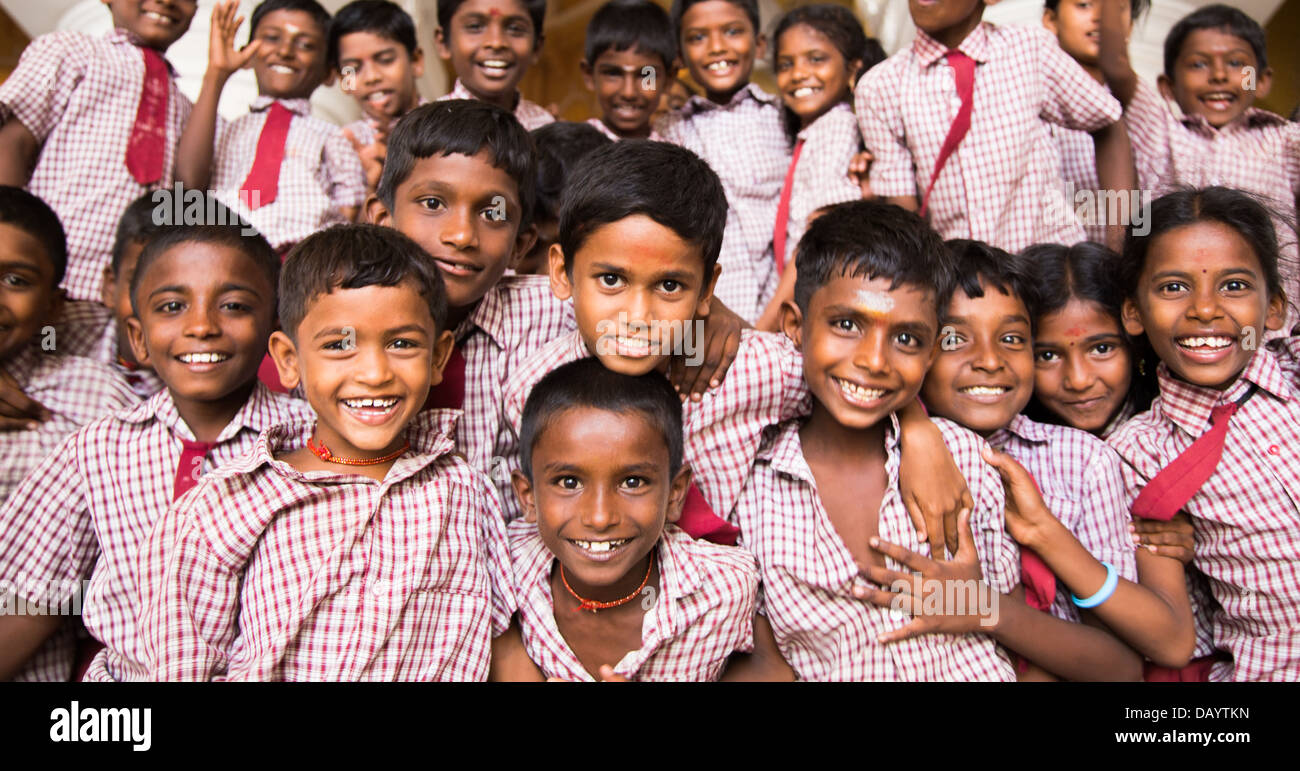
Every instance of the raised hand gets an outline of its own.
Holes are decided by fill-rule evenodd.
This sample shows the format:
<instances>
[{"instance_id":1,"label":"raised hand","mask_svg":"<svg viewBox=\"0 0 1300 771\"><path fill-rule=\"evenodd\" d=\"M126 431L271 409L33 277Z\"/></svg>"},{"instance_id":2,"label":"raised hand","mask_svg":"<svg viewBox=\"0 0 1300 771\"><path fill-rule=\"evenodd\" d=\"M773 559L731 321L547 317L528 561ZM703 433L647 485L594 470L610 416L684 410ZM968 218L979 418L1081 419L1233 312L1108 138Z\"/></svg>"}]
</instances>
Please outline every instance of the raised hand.
<instances>
[{"instance_id":1,"label":"raised hand","mask_svg":"<svg viewBox=\"0 0 1300 771\"><path fill-rule=\"evenodd\" d=\"M209 50L209 68L227 76L250 65L252 58L262 49L262 40L253 40L242 48L235 48L235 36L245 17L237 16L240 0L222 0L214 6L211 19Z\"/></svg>"}]
</instances>

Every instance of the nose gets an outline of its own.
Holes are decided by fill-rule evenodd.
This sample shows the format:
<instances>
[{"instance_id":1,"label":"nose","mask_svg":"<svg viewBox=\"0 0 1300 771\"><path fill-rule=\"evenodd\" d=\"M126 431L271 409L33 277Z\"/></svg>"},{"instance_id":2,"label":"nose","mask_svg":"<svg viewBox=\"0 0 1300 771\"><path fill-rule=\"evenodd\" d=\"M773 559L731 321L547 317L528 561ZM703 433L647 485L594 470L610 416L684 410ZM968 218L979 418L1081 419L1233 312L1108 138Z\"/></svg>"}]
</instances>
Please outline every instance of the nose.
<instances>
[{"instance_id":1,"label":"nose","mask_svg":"<svg viewBox=\"0 0 1300 771\"><path fill-rule=\"evenodd\" d=\"M1221 315L1217 295L1213 285L1207 282L1197 289L1188 310L1188 316L1199 321L1208 322L1217 318Z\"/></svg>"},{"instance_id":2,"label":"nose","mask_svg":"<svg viewBox=\"0 0 1300 771\"><path fill-rule=\"evenodd\" d=\"M634 71L625 72L619 92L619 96L627 100L631 100L639 97L638 81L641 79L639 73Z\"/></svg>"},{"instance_id":3,"label":"nose","mask_svg":"<svg viewBox=\"0 0 1300 771\"><path fill-rule=\"evenodd\" d=\"M708 41L708 49L710 54L726 53L726 49L724 43L723 31L715 29L709 33Z\"/></svg>"},{"instance_id":4,"label":"nose","mask_svg":"<svg viewBox=\"0 0 1300 771\"><path fill-rule=\"evenodd\" d=\"M358 74L360 80L369 85L377 84L381 79L380 68L370 63L363 63Z\"/></svg>"},{"instance_id":5,"label":"nose","mask_svg":"<svg viewBox=\"0 0 1300 771\"><path fill-rule=\"evenodd\" d=\"M450 211L443 217L440 241L458 251L464 251L477 245L477 233L474 216L469 207L449 207Z\"/></svg>"},{"instance_id":6,"label":"nose","mask_svg":"<svg viewBox=\"0 0 1300 771\"><path fill-rule=\"evenodd\" d=\"M854 365L859 369L875 375L883 375L888 373L889 367L886 351L888 343L888 330L881 326L873 326L861 339L854 352Z\"/></svg>"},{"instance_id":7,"label":"nose","mask_svg":"<svg viewBox=\"0 0 1300 771\"><path fill-rule=\"evenodd\" d=\"M583 496L583 504L581 514L581 521L584 527L597 532L607 530L621 522L614 503L614 495L604 484L594 484L589 487L587 495Z\"/></svg>"},{"instance_id":8,"label":"nose","mask_svg":"<svg viewBox=\"0 0 1300 771\"><path fill-rule=\"evenodd\" d=\"M798 83L804 80L808 75L806 61L801 57L796 57L791 67L791 77L793 82Z\"/></svg>"},{"instance_id":9,"label":"nose","mask_svg":"<svg viewBox=\"0 0 1300 771\"><path fill-rule=\"evenodd\" d=\"M977 340L973 343L975 347L971 364L973 369L986 372L994 372L1000 370L1004 367L1004 362L992 340Z\"/></svg>"},{"instance_id":10,"label":"nose","mask_svg":"<svg viewBox=\"0 0 1300 771\"><path fill-rule=\"evenodd\" d=\"M382 346L367 345L358 347L357 355L353 358L354 368L354 379L357 383L368 386L378 386L389 382L392 378L392 370L387 356Z\"/></svg>"},{"instance_id":11,"label":"nose","mask_svg":"<svg viewBox=\"0 0 1300 771\"><path fill-rule=\"evenodd\" d=\"M484 46L496 49L507 47L503 32L503 25L499 23L488 23L484 38Z\"/></svg>"},{"instance_id":12,"label":"nose","mask_svg":"<svg viewBox=\"0 0 1300 771\"><path fill-rule=\"evenodd\" d=\"M1215 57L1211 60L1210 73L1211 81L1217 83L1226 83L1228 79L1228 70L1222 57Z\"/></svg>"},{"instance_id":13,"label":"nose","mask_svg":"<svg viewBox=\"0 0 1300 771\"><path fill-rule=\"evenodd\" d=\"M199 338L205 338L219 336L221 331L217 317L217 309L213 305L199 301L192 304L186 313L184 321L184 333L186 337Z\"/></svg>"},{"instance_id":14,"label":"nose","mask_svg":"<svg viewBox=\"0 0 1300 771\"><path fill-rule=\"evenodd\" d=\"M1063 384L1066 390L1082 392L1088 388L1093 381L1092 373L1085 365L1082 356L1068 356L1065 367Z\"/></svg>"}]
</instances>

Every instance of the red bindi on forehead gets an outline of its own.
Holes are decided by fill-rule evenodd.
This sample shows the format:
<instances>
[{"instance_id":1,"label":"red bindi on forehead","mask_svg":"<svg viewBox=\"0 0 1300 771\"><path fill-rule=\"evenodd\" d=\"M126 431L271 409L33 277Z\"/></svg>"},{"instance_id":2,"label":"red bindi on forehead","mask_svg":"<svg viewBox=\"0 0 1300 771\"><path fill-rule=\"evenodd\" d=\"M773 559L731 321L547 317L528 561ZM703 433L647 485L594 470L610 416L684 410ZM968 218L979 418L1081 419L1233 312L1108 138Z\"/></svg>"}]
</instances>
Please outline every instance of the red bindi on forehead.
<instances>
[{"instance_id":1,"label":"red bindi on forehead","mask_svg":"<svg viewBox=\"0 0 1300 771\"><path fill-rule=\"evenodd\" d=\"M498 17L502 15L502 12L498 9L494 7L488 9L489 17Z\"/></svg>"}]
</instances>

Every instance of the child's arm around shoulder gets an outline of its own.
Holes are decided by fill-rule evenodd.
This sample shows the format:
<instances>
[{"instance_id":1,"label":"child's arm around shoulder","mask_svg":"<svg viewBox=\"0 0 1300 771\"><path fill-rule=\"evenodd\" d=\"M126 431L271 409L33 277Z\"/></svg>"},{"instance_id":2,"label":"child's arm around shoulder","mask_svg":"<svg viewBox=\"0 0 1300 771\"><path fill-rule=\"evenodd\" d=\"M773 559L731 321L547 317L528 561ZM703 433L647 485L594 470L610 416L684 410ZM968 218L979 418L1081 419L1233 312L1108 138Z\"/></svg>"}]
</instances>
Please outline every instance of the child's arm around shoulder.
<instances>
[{"instance_id":1,"label":"child's arm around shoulder","mask_svg":"<svg viewBox=\"0 0 1300 771\"><path fill-rule=\"evenodd\" d=\"M17 67L0 87L0 172L0 183L24 188L34 168L41 147L62 118L69 101L93 59L94 51L90 37L81 32L61 31L41 36L32 41L23 52Z\"/></svg>"}]
</instances>

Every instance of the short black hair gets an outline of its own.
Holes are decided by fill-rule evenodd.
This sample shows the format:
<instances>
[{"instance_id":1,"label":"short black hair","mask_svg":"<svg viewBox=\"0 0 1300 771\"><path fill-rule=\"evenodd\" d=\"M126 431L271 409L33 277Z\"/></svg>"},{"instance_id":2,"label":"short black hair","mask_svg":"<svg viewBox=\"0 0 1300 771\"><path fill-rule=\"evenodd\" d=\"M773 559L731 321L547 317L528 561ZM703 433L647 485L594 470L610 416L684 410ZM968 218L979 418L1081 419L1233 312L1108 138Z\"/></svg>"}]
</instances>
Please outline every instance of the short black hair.
<instances>
[{"instance_id":1,"label":"short black hair","mask_svg":"<svg viewBox=\"0 0 1300 771\"><path fill-rule=\"evenodd\" d=\"M513 114L499 107L477 100L442 100L421 105L410 111L399 120L388 140L386 156L376 195L390 211L393 207L397 188L410 176L418 160L435 156L457 154L472 156L487 148L494 166L505 171L517 184L522 211L520 228L526 226L530 220L535 194L535 155L532 139Z\"/></svg>"},{"instance_id":2,"label":"short black hair","mask_svg":"<svg viewBox=\"0 0 1300 771\"><path fill-rule=\"evenodd\" d=\"M1267 68L1265 33L1260 24L1241 10L1222 4L1204 6L1189 14L1177 22L1167 35L1164 45L1164 75L1173 80L1176 64L1187 37L1194 31L1205 29L1220 29L1247 42L1255 55L1260 72Z\"/></svg>"},{"instance_id":3,"label":"short black hair","mask_svg":"<svg viewBox=\"0 0 1300 771\"><path fill-rule=\"evenodd\" d=\"M236 214L214 199L207 193L207 212L216 212L211 221L229 224L181 224L161 226L144 247L130 285L130 294L133 311L138 315L140 305L136 296L140 285L149 267L170 249L184 243L201 243L232 248L249 257L263 272L273 290L277 286L280 269L280 260L266 238L253 229Z\"/></svg>"},{"instance_id":4,"label":"short black hair","mask_svg":"<svg viewBox=\"0 0 1300 771\"><path fill-rule=\"evenodd\" d=\"M267 14L277 11L300 11L308 14L318 26L322 35L328 35L330 24L330 16L327 10L315 0L264 0L252 12L249 24L249 41L254 39L258 25Z\"/></svg>"},{"instance_id":5,"label":"short black hair","mask_svg":"<svg viewBox=\"0 0 1300 771\"><path fill-rule=\"evenodd\" d=\"M533 388L524 404L519 441L522 473L532 481L532 453L539 438L549 427L557 415L570 409L586 407L624 415L631 413L639 414L663 434L669 457L669 474L674 477L683 465L684 447L681 401L663 373L652 371L637 377L619 373L605 367L597 357L587 357L558 367L544 376Z\"/></svg>"},{"instance_id":6,"label":"short black hair","mask_svg":"<svg viewBox=\"0 0 1300 771\"><path fill-rule=\"evenodd\" d=\"M847 7L827 3L796 7L780 18L771 37L773 70L775 71L779 52L779 41L784 32L798 25L808 26L828 39L844 59L846 66L853 61L860 61L860 66L850 74L848 85L850 94L847 100L851 102L851 94L861 76L868 70L886 59L886 55L879 41L866 35L856 16ZM788 136L792 141L800 129L801 119L782 103L783 122Z\"/></svg>"},{"instance_id":7,"label":"short black hair","mask_svg":"<svg viewBox=\"0 0 1300 771\"><path fill-rule=\"evenodd\" d=\"M672 76L673 63L676 58L677 46L673 25L663 8L649 0L610 0L598 9L586 27L584 61L593 66L600 55L611 49L617 51L636 50L644 54L661 57L665 70L664 77Z\"/></svg>"},{"instance_id":8,"label":"short black hair","mask_svg":"<svg viewBox=\"0 0 1300 771\"><path fill-rule=\"evenodd\" d=\"M950 239L944 244L954 258L955 278L953 293L960 288L969 298L982 298L986 288L995 288L1007 295L1019 299L1026 307L1032 329L1036 329L1041 304L1034 264L1024 256L1010 253L981 241L966 239ZM940 303L945 313L950 304L952 293Z\"/></svg>"},{"instance_id":9,"label":"short black hair","mask_svg":"<svg viewBox=\"0 0 1300 771\"><path fill-rule=\"evenodd\" d=\"M516 0L527 12L533 24L534 30L534 46L541 40L543 32L543 26L547 5L546 0ZM437 21L446 39L450 39L451 29L451 22L457 10L464 4L465 0L437 0Z\"/></svg>"},{"instance_id":10,"label":"short black hair","mask_svg":"<svg viewBox=\"0 0 1300 771\"><path fill-rule=\"evenodd\" d=\"M413 283L427 303L437 331L441 332L446 324L448 308L444 282L432 259L416 242L393 228L364 224L342 224L315 232L293 247L286 258L279 280L279 317L282 330L293 339L314 300L337 289L355 289L371 286L393 287L408 281Z\"/></svg>"},{"instance_id":11,"label":"short black hair","mask_svg":"<svg viewBox=\"0 0 1300 771\"><path fill-rule=\"evenodd\" d=\"M348 34L366 32L397 43L405 48L409 56L413 56L418 46L414 21L408 13L391 0L354 0L338 10L330 22L327 39L328 66L333 70L338 70L340 62L339 44L342 38Z\"/></svg>"},{"instance_id":12,"label":"short black hair","mask_svg":"<svg viewBox=\"0 0 1300 771\"><path fill-rule=\"evenodd\" d=\"M707 0L673 0L670 13L675 37L679 45L682 32L682 19L686 11L691 7ZM727 2L743 10L751 22L755 39L761 34L760 17L757 0L724 0Z\"/></svg>"},{"instance_id":13,"label":"short black hair","mask_svg":"<svg viewBox=\"0 0 1300 771\"><path fill-rule=\"evenodd\" d=\"M1151 0L1130 0L1131 20L1136 21L1149 9ZM1059 9L1060 0L1045 0L1045 9L1055 12Z\"/></svg>"},{"instance_id":14,"label":"short black hair","mask_svg":"<svg viewBox=\"0 0 1300 771\"><path fill-rule=\"evenodd\" d=\"M39 242L52 268L54 287L58 286L62 281L66 272L67 256L66 234L56 213L44 200L19 187L0 185L0 223L4 223L23 231Z\"/></svg>"},{"instance_id":15,"label":"short black hair","mask_svg":"<svg viewBox=\"0 0 1300 771\"><path fill-rule=\"evenodd\" d=\"M589 236L599 227L636 215L643 215L674 232L684 241L699 246L704 260L704 281L710 282L720 251L726 224L728 205L721 181L706 162L690 150L669 143L649 140L623 140L591 152L578 162L562 195L559 221L558 242L563 249L566 270L571 272L575 255Z\"/></svg>"},{"instance_id":16,"label":"short black hair","mask_svg":"<svg viewBox=\"0 0 1300 771\"><path fill-rule=\"evenodd\" d=\"M951 258L938 234L916 213L876 200L861 200L831 206L812 223L799 242L796 252L797 274L794 295L797 306L806 315L813 294L836 277L888 278L892 289L904 284L931 290L935 293L936 304L951 291L954 273Z\"/></svg>"},{"instance_id":17,"label":"short black hair","mask_svg":"<svg viewBox=\"0 0 1300 771\"><path fill-rule=\"evenodd\" d=\"M530 132L536 146L537 178L533 222L558 221L561 195L572 169L579 160L595 150L613 143L610 138L589 124L564 121L555 121Z\"/></svg>"},{"instance_id":18,"label":"short black hair","mask_svg":"<svg viewBox=\"0 0 1300 771\"><path fill-rule=\"evenodd\" d=\"M158 224L155 214L158 206L172 206L170 202L161 205L155 200L156 191L143 194L126 207L118 221L111 257L111 269L115 275L119 273L125 252L131 244L145 244L165 226Z\"/></svg>"}]
</instances>

